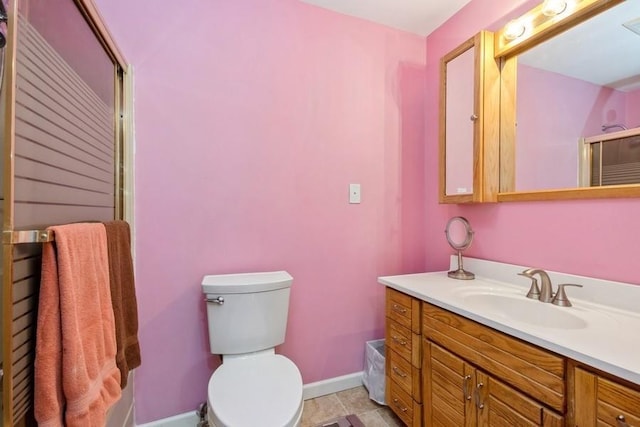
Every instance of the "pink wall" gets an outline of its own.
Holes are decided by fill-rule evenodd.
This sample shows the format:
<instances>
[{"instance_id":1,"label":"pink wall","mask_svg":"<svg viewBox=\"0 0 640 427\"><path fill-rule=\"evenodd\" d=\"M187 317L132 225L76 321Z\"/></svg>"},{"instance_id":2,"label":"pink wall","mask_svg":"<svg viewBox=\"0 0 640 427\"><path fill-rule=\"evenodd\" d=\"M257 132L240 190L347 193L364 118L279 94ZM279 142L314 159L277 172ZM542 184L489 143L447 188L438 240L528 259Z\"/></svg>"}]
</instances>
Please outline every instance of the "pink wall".
<instances>
[{"instance_id":1,"label":"pink wall","mask_svg":"<svg viewBox=\"0 0 640 427\"><path fill-rule=\"evenodd\" d=\"M632 268L634 236L640 235L640 200L623 200L517 203L468 206L438 205L438 61L441 56L483 28L493 28L532 6L533 1L474 0L435 33L424 39L318 9L294 0L228 1L187 0L178 7L167 1L97 0L107 22L136 73L136 199L137 279L143 364L136 374L136 422L141 423L192 410L205 398L207 381L218 360L209 355L200 281L205 273L286 269L294 276L287 343L279 350L297 362L306 383L362 370L364 341L383 336L383 288L375 282L378 275L446 269L450 252L443 233L447 219L455 214L469 217L477 237L468 255L617 280L640 283L640 275ZM350 182L362 183L363 204L347 205L347 187Z\"/></svg>"},{"instance_id":2,"label":"pink wall","mask_svg":"<svg viewBox=\"0 0 640 427\"><path fill-rule=\"evenodd\" d=\"M136 372L136 422L141 423L193 410L205 399L207 382L219 359L209 354L205 308L199 282L204 274L285 269L294 276L286 343L279 349L300 367L305 384L359 371L363 368L365 341L384 336L384 288L377 283L377 276L424 270L424 118L425 39L322 10L294 0L187 1L179 3L154 0L99 0L98 5L126 57L135 66L136 150L136 266L143 364ZM348 205L348 183L362 184L362 204Z\"/></svg>"},{"instance_id":3,"label":"pink wall","mask_svg":"<svg viewBox=\"0 0 640 427\"><path fill-rule=\"evenodd\" d=\"M637 254L637 238L640 234L640 199L562 201L510 203L463 206L437 204L437 135L438 75L437 62L442 55L482 28L497 28L496 24L507 22L502 18L516 3L520 5L527 2L505 2L497 0L474 0L456 15L427 38L427 97L425 101L426 117L426 136L425 161L427 185L426 198L426 261L428 270L439 270L447 267L449 250L442 232L447 219L454 215L462 215L468 218L476 232L473 245L467 255L499 261L534 266L576 274L640 284L640 273L633 267ZM532 2L523 6L530 7Z\"/></svg>"}]
</instances>

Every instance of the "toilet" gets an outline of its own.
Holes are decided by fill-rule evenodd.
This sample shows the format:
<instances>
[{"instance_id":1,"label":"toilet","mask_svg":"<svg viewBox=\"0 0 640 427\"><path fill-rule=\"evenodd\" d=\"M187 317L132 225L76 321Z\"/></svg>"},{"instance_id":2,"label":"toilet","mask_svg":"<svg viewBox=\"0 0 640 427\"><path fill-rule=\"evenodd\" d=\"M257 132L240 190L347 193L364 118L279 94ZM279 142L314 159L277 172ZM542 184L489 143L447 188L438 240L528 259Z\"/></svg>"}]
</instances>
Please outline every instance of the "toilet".
<instances>
[{"instance_id":1,"label":"toilet","mask_svg":"<svg viewBox=\"0 0 640 427\"><path fill-rule=\"evenodd\" d=\"M259 273L211 275L203 277L202 288L206 297L209 339L211 352L222 356L222 363L213 373L208 383L207 410L208 421L211 427L299 427L303 406L301 374L295 364L284 356L275 353L275 347L284 342L288 315L289 294L293 278L285 271Z\"/></svg>"}]
</instances>

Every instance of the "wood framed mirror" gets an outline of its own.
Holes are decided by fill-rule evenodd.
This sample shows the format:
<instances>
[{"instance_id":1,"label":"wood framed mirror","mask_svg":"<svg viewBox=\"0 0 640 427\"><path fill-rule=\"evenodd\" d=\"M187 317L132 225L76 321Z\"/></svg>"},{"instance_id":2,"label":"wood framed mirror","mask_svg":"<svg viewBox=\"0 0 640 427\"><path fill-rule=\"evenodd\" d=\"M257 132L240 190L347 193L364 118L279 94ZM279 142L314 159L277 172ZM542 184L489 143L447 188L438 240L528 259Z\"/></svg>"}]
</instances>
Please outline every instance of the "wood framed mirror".
<instances>
[{"instance_id":1,"label":"wood framed mirror","mask_svg":"<svg viewBox=\"0 0 640 427\"><path fill-rule=\"evenodd\" d=\"M611 166L616 174L619 168L637 169L640 177L640 32L640 3L636 0L575 0L564 2L558 14L546 13L543 3L512 22L516 29L505 27L496 34L496 57L501 63L500 140L500 190L497 201L553 200L595 198L640 197L640 180L634 177L623 180L590 179L592 175ZM603 147L613 148L614 154L604 154ZM618 66L626 64L631 71L618 70ZM580 51L587 51L586 57L579 56ZM619 74L609 75L604 71L614 71ZM624 40L629 40L630 47L625 47ZM616 156L617 160L605 160Z\"/></svg>"}]
</instances>

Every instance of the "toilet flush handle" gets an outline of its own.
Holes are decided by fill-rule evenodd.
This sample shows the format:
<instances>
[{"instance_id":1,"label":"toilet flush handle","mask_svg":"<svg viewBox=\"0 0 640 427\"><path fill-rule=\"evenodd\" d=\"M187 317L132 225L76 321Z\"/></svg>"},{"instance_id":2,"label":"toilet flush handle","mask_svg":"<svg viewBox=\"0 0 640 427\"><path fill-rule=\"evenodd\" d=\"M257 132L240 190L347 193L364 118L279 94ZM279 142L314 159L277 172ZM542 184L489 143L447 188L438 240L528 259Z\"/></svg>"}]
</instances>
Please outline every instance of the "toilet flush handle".
<instances>
[{"instance_id":1,"label":"toilet flush handle","mask_svg":"<svg viewBox=\"0 0 640 427\"><path fill-rule=\"evenodd\" d=\"M207 303L208 302L215 303L221 305L225 304L224 303L224 298L221 296L219 296L215 298L206 298Z\"/></svg>"}]
</instances>

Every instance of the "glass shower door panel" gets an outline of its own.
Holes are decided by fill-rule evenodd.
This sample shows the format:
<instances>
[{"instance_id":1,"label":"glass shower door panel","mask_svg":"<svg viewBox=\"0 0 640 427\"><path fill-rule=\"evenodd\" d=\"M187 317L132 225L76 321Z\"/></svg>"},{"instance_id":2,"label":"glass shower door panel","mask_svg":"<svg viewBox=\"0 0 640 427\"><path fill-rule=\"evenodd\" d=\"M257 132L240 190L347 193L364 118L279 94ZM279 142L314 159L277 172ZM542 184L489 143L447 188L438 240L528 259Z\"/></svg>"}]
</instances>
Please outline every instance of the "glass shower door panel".
<instances>
[{"instance_id":1,"label":"glass shower door panel","mask_svg":"<svg viewBox=\"0 0 640 427\"><path fill-rule=\"evenodd\" d=\"M49 225L91 220L113 220L115 215L116 173L116 67L73 0L19 0L16 21L17 33L15 59L15 124L11 183L5 183L5 188L12 188L13 196L5 213L9 219L4 223L14 230L40 229ZM41 244L5 245L5 275L2 285L12 290L2 307L11 311L10 327L3 329L12 335L3 341L12 348L4 350L6 361L4 388L5 413L9 404L11 415L4 414L4 419L20 420L32 408L32 386L37 298L40 276Z\"/></svg>"},{"instance_id":2,"label":"glass shower door panel","mask_svg":"<svg viewBox=\"0 0 640 427\"><path fill-rule=\"evenodd\" d=\"M17 61L16 99L14 199L14 227L19 228L92 219L113 219L114 200L115 104L114 64L97 40L72 0L51 1L29 1L21 3L19 14Z\"/></svg>"}]
</instances>

